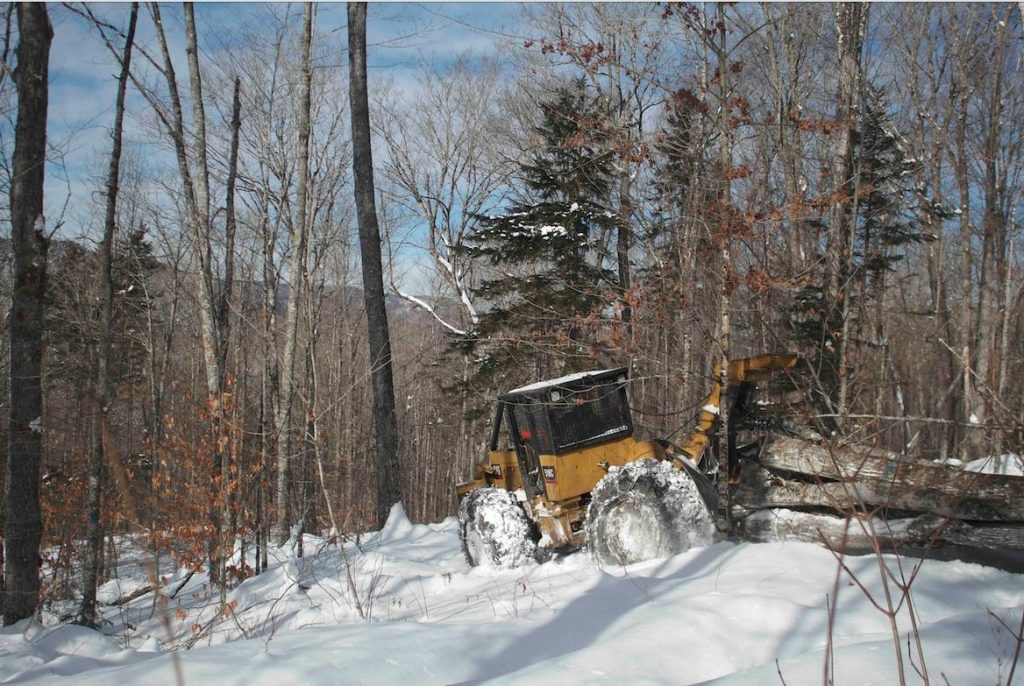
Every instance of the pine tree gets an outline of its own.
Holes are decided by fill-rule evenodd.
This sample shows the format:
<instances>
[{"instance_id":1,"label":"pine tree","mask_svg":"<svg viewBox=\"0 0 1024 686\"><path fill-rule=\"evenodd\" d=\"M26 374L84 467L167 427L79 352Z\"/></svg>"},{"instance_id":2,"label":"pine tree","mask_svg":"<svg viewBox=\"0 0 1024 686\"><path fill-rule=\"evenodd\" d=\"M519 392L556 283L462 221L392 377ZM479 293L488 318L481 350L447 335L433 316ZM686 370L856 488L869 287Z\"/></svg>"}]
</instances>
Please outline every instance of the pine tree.
<instances>
[{"instance_id":1,"label":"pine tree","mask_svg":"<svg viewBox=\"0 0 1024 686\"><path fill-rule=\"evenodd\" d=\"M475 297L489 305L474 333L457 343L464 352L472 352L478 364L473 382L492 383L515 372L517 376L547 376L592 367L600 344L602 324L614 299L615 273L606 267L600 239L613 231L618 220L610 205L614 154L606 146L600 111L589 98L582 81L556 91L553 97L541 104L543 119L537 130L544 144L520 169L527 192L501 215L476 217L478 224L462 250L488 264L491 274L474 289Z\"/></svg>"},{"instance_id":2,"label":"pine tree","mask_svg":"<svg viewBox=\"0 0 1024 686\"><path fill-rule=\"evenodd\" d=\"M654 182L655 197L662 227L673 224L671 215L685 210L691 202L690 195L698 180L697 176L704 167L698 140L701 118L707 116L707 107L689 89L679 89L667 104L668 109L663 128L657 139L655 147L659 157Z\"/></svg>"},{"instance_id":3,"label":"pine tree","mask_svg":"<svg viewBox=\"0 0 1024 686\"><path fill-rule=\"evenodd\" d=\"M887 277L904 257L907 246L929 240L923 229L922 217L938 210L926 192L914 186L915 171L919 162L911 157L886 112L884 99L877 92L868 92L863 99L863 112L856 127L851 133L854 148L855 202L854 226L845 295L849 302L847 330L849 338L859 340L870 324L872 305L881 307ZM842 311L828 303L820 280L809 277L792 301L791 316L794 337L818 372L819 392L832 397L835 390L827 381L841 378L836 353L843 330ZM881 337L876 329L870 333L875 340ZM823 402L822 411L833 409ZM830 429L836 428L832 422L826 422Z\"/></svg>"},{"instance_id":4,"label":"pine tree","mask_svg":"<svg viewBox=\"0 0 1024 686\"><path fill-rule=\"evenodd\" d=\"M858 152L860 190L857 201L858 217L856 242L854 248L854 268L861 277L861 290L863 294L876 293L885 276L903 259L905 246L924 240L920 218L922 211L918 204L923 198L911 184L919 161L909 158L885 112L883 102L877 94L866 106L861 127L854 133Z\"/></svg>"},{"instance_id":5,"label":"pine tree","mask_svg":"<svg viewBox=\"0 0 1024 686\"><path fill-rule=\"evenodd\" d=\"M707 117L707 106L687 89L680 89L673 94L667 105L666 117L654 147L657 154L653 178L651 200L654 207L654 215L650 223L649 238L663 256L654 266L655 271L640 270L638 277L648 281L655 290L677 287L680 280L686 281L693 276L693 266L684 260L693 250L701 254L711 248L706 231L692 231L693 218L713 201L713 188L704 181L710 165L702 145L701 132Z\"/></svg>"}]
</instances>

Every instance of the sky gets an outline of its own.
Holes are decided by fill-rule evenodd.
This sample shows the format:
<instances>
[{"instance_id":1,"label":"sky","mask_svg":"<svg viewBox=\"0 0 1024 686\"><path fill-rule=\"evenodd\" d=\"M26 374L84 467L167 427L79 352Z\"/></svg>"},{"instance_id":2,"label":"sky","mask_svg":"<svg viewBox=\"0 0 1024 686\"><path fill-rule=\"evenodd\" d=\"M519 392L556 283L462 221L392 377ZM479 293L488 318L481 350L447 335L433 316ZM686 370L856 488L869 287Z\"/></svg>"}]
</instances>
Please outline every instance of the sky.
<instances>
[{"instance_id":1,"label":"sky","mask_svg":"<svg viewBox=\"0 0 1024 686\"><path fill-rule=\"evenodd\" d=\"M51 153L47 169L45 212L50 226L62 221L57 237L80 240L98 236L101 196L98 192L107 167L116 92L118 65L94 29L64 6L52 3L49 7L55 34L51 48L48 135ZM371 88L387 80L404 89L416 88L415 73L423 56L442 63L464 53L484 54L493 51L496 38L515 35L517 6L505 3L371 3L368 14L368 58ZM246 3L198 3L195 10L203 65L216 70L219 56L244 29L259 32L265 12L286 7ZM170 151L152 133L149 106L130 88L124 137L149 160L165 159L168 170L176 174ZM337 43L333 68L346 69L346 5L342 3L320 3L315 24L320 42ZM179 88L187 87L181 4L162 5L170 46L179 76ZM130 5L125 3L97 3L89 6L101 20L126 28ZM140 9L137 44L155 50L157 45L148 11ZM301 4L292 4L289 10L300 23ZM142 63L136 52L135 64ZM208 119L217 114L207 111Z\"/></svg>"}]
</instances>

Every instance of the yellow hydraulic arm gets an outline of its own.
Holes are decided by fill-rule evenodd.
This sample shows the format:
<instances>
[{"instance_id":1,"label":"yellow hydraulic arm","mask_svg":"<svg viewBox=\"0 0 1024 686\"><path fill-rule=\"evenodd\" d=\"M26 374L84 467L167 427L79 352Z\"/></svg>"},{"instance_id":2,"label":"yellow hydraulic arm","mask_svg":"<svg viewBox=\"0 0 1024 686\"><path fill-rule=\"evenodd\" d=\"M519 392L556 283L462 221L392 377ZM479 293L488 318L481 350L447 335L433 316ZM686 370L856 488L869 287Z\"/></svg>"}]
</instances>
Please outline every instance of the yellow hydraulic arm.
<instances>
[{"instance_id":1,"label":"yellow hydraulic arm","mask_svg":"<svg viewBox=\"0 0 1024 686\"><path fill-rule=\"evenodd\" d=\"M709 435L719 418L723 390L719 381L720 375L720 364L716 364L713 373L714 382L711 392L704 400L700 413L697 427L684 444L681 449L695 464L699 464L709 441ZM765 379L773 372L795 368L799 357L795 354L762 354L755 357L731 360L728 367L728 384L730 388L746 382L754 382Z\"/></svg>"}]
</instances>

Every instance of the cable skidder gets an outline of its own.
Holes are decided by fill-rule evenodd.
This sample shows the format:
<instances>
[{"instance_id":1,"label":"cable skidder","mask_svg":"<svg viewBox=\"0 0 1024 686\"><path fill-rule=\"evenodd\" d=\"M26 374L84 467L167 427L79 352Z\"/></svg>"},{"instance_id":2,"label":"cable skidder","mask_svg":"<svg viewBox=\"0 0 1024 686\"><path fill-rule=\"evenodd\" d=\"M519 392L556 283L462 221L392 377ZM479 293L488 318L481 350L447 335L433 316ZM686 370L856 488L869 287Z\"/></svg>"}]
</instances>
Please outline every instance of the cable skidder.
<instances>
[{"instance_id":1,"label":"cable skidder","mask_svg":"<svg viewBox=\"0 0 1024 686\"><path fill-rule=\"evenodd\" d=\"M720 473L736 474L745 434L766 424L753 397L760 384L797 365L796 355L764 355L730 362L727 389L715 382L701 409L697 427L682 444L635 438L627 394L627 371L623 368L575 374L518 388L499 396L492 424L488 458L476 466L475 479L458 484L460 540L469 564L512 567L557 551L577 549L587 545L604 564L625 564L673 554L711 540L718 505L713 480ZM722 401L730 403L730 465L721 471L708 447L719 435L718 417Z\"/></svg>"}]
</instances>

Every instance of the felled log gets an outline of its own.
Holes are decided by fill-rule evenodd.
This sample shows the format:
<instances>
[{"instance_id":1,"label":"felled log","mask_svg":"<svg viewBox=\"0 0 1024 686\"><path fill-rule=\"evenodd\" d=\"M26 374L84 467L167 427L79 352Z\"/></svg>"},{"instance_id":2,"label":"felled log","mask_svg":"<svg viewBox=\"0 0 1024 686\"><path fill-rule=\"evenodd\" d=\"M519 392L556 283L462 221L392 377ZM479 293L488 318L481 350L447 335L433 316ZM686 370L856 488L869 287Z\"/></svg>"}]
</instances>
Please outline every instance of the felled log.
<instances>
[{"instance_id":1,"label":"felled log","mask_svg":"<svg viewBox=\"0 0 1024 686\"><path fill-rule=\"evenodd\" d=\"M122 606L151 592L154 587L151 585L147 584L126 595L125 595L103 604L109 606Z\"/></svg>"},{"instance_id":2,"label":"felled log","mask_svg":"<svg viewBox=\"0 0 1024 686\"><path fill-rule=\"evenodd\" d=\"M1024 525L972 525L931 515L896 519L869 518L860 520L815 513L776 509L759 511L741 520L739 526L744 540L763 542L794 540L823 544L836 551L873 549L873 538L884 548L894 545L932 547L940 542L975 547L1008 550L1024 550Z\"/></svg>"},{"instance_id":3,"label":"felled log","mask_svg":"<svg viewBox=\"0 0 1024 686\"><path fill-rule=\"evenodd\" d=\"M941 519L925 515L919 517L895 519L887 521L877 518L858 521L837 516L781 509L758 511L739 522L744 540L759 542L784 541L793 540L823 544L835 550L868 549L872 547L872 541L875 537L883 545L922 545L934 540L936 531L943 523Z\"/></svg>"},{"instance_id":4,"label":"felled log","mask_svg":"<svg viewBox=\"0 0 1024 686\"><path fill-rule=\"evenodd\" d=\"M756 461L767 470L745 470L736 495L736 502L749 509L777 507L827 507L847 512L858 506L877 506L973 521L1024 522L1024 477L982 474L964 471L957 467L902 458L886 451L856 446L829 446L805 440L785 437L771 437L764 445ZM797 474L801 480L788 480L781 477Z\"/></svg>"},{"instance_id":5,"label":"felled log","mask_svg":"<svg viewBox=\"0 0 1024 686\"><path fill-rule=\"evenodd\" d=\"M1024 498L1011 496L1008 489L1001 498L979 498L969 486L957 494L945 493L929 487L909 486L903 483L858 477L854 480L811 482L786 480L764 469L745 470L743 481L734 493L734 502L747 509L825 507L845 512L879 507L914 512L926 512L945 517L968 520L1011 522L1024 520ZM973 482L975 475L969 474L965 480Z\"/></svg>"},{"instance_id":6,"label":"felled log","mask_svg":"<svg viewBox=\"0 0 1024 686\"><path fill-rule=\"evenodd\" d=\"M987 548L997 550L1024 550L1024 525L1019 524L991 525L983 525L964 522L952 522L950 526L944 531L942 539L946 542L965 546Z\"/></svg>"}]
</instances>

